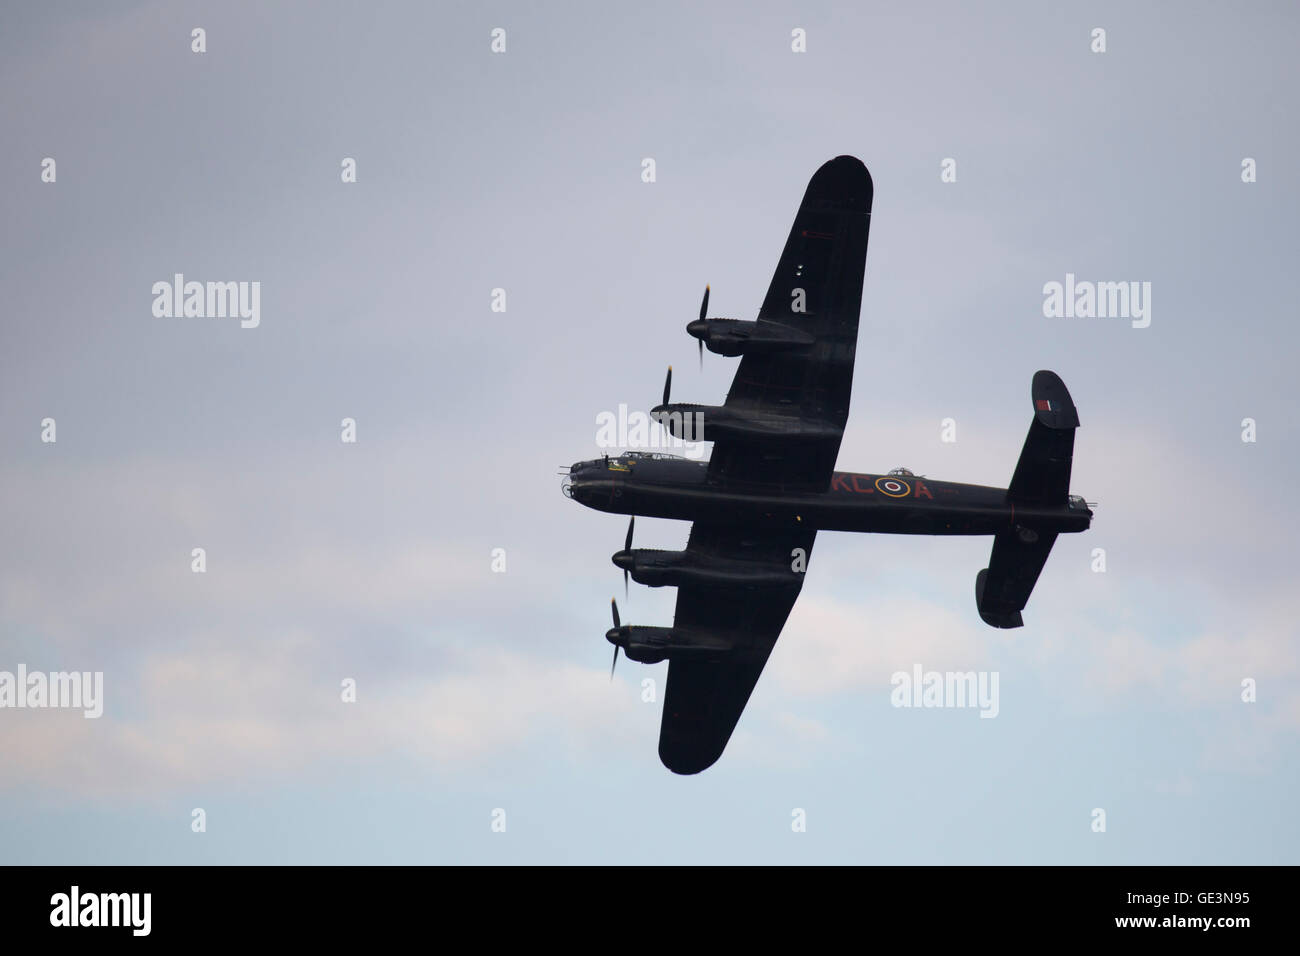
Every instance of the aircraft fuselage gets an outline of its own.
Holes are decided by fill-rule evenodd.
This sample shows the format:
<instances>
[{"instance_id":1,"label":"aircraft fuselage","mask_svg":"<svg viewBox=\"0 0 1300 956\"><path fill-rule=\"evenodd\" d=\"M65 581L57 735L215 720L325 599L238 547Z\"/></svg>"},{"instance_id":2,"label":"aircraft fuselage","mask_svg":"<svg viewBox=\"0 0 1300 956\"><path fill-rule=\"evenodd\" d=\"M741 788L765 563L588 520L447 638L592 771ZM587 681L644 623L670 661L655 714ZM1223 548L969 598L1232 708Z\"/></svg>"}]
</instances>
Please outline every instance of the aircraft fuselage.
<instances>
[{"instance_id":1,"label":"aircraft fuselage","mask_svg":"<svg viewBox=\"0 0 1300 956\"><path fill-rule=\"evenodd\" d=\"M988 535L1028 525L1038 532L1072 533L1088 530L1093 514L1078 497L1058 507L1035 508L1009 501L1006 489L940 481L913 475L834 472L829 488L823 491L748 489L740 485L709 482L707 463L654 455L629 455L574 464L565 486L566 494L590 508L611 513L726 524L752 524L783 527L802 525L816 530L939 535Z\"/></svg>"}]
</instances>

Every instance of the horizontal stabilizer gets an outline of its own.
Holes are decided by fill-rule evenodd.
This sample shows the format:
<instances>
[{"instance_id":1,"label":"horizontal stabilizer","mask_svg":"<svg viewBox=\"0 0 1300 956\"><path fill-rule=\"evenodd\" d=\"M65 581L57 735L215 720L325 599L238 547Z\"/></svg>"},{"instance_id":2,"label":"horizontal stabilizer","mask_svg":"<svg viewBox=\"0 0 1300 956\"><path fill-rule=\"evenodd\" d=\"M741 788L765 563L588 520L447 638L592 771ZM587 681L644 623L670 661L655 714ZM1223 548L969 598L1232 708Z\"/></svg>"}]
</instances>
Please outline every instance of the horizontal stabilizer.
<instances>
[{"instance_id":1,"label":"horizontal stabilizer","mask_svg":"<svg viewBox=\"0 0 1300 956\"><path fill-rule=\"evenodd\" d=\"M980 571L976 581L977 606L982 619L993 627L1014 628L1023 625L1021 612L1027 603L1057 537L1056 533L1040 533L1024 527L999 533L995 537L989 567Z\"/></svg>"}]
</instances>

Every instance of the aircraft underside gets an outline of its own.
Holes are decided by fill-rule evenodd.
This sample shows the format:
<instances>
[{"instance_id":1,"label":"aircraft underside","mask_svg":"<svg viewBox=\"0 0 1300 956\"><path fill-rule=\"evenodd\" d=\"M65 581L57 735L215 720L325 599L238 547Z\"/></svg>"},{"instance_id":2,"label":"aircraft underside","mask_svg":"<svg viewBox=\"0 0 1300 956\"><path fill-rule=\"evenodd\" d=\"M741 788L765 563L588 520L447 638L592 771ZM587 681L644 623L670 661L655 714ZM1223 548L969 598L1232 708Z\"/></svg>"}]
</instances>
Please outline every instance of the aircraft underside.
<instances>
[{"instance_id":1,"label":"aircraft underside","mask_svg":"<svg viewBox=\"0 0 1300 956\"><path fill-rule=\"evenodd\" d=\"M975 578L976 607L981 619L995 628L1020 628L1024 609L1058 534L1086 531L1093 511L1068 489L1078 415L1066 386L1053 371L1038 371L1031 384L1034 418L1007 489L933 481L900 468L882 476L834 471L848 417L874 185L863 163L843 155L823 165L810 180L756 321L707 317L707 287L698 318L686 327L701 349L741 359L725 404L670 403L672 368L651 417L680 439L713 442L711 460L702 463L655 453L630 453L573 464L562 487L571 498L600 511L631 515L623 548L611 557L628 582L679 589L672 627L624 625L611 601L612 628L605 634L615 651L642 663L670 662L659 744L660 760L676 774L699 773L721 756L803 585L818 530L937 535L993 535L989 564ZM685 550L632 548L636 515L691 521Z\"/></svg>"}]
</instances>

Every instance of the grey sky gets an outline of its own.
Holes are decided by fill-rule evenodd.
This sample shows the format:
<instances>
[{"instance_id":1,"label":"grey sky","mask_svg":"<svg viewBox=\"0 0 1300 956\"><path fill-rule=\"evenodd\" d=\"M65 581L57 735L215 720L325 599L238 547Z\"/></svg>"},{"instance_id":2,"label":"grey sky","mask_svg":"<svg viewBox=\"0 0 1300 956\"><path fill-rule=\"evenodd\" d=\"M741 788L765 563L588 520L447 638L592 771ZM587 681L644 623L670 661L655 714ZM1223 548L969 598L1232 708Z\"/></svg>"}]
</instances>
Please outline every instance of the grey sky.
<instances>
[{"instance_id":1,"label":"grey sky","mask_svg":"<svg viewBox=\"0 0 1300 956\"><path fill-rule=\"evenodd\" d=\"M2 347L0 351L0 668L104 670L105 715L0 709L0 860L7 862L1297 862L1297 683L1295 333L1297 14L1292 4L951 4L224 4L24 5L0 27ZM727 754L700 778L673 778L655 756L660 706L639 701L639 680L667 672L623 662L611 688L604 630L625 523L562 499L555 465L594 456L597 412L656 404L670 362L678 401L720 402L736 362L708 354L701 373L685 327L710 281L713 314L753 318L808 177L841 152L862 157L876 184L853 404L839 467L1005 485L1029 423L1029 379L1039 367L1059 371L1081 411L1072 489L1101 504L1092 531L1060 540L1017 632L995 632L977 618L972 588L991 541L822 534L802 596ZM914 665L1000 672L1000 716L891 708L889 674ZM261 281L261 322L153 317L151 286L179 272L192 279ZM1065 277L1152 282L1152 321L1043 318L1041 287ZM674 592L635 589L623 612L636 623L670 624ZM641 546L680 547L686 525L643 520ZM208 573L190 573L191 548L207 549ZM357 419L358 443L339 441L341 418ZM344 677L358 680L357 704L338 701ZM208 811L208 833L190 832L191 808ZM490 573L493 547L507 549L508 573ZM1092 28L1107 29L1107 53L1089 52ZM1259 703L1239 702L1245 677L1258 681ZM958 182L939 182L944 157L958 160ZM358 183L339 182L346 156L358 160ZM57 444L39 441L43 418L57 419ZM808 833L791 833L791 809L807 810ZM807 29L808 53L790 52L793 28ZM1107 809L1107 833L1090 832L1092 808ZM1258 161L1258 183L1241 182L1242 158ZM958 442L938 441L945 417L957 419ZM1241 442L1242 418L1258 420L1258 442ZM507 53L488 51L496 26L507 29ZM57 183L40 182L42 158L57 160ZM207 29L207 53L189 52L196 26ZM508 811L507 833L489 831L495 807ZM640 182L642 158L656 159L657 182ZM507 313L489 310L495 287L507 289ZM1089 570L1096 547L1107 550L1107 573Z\"/></svg>"}]
</instances>

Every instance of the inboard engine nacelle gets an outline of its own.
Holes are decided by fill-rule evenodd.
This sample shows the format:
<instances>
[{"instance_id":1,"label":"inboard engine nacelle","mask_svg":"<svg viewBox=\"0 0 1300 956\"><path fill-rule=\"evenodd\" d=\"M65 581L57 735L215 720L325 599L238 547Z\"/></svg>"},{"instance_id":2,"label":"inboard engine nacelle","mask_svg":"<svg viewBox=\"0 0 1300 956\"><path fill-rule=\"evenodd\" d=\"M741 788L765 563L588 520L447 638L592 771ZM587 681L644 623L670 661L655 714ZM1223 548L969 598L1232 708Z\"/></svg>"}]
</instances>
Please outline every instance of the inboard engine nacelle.
<instances>
[{"instance_id":1,"label":"inboard engine nacelle","mask_svg":"<svg viewBox=\"0 0 1300 956\"><path fill-rule=\"evenodd\" d=\"M638 583L650 587L673 586L704 586L718 588L765 588L798 587L801 582L800 573L790 568L776 567L747 561L701 560L698 553L687 551L671 551L652 549L624 549L612 555L611 562L625 571Z\"/></svg>"},{"instance_id":2,"label":"inboard engine nacelle","mask_svg":"<svg viewBox=\"0 0 1300 956\"><path fill-rule=\"evenodd\" d=\"M686 441L714 441L732 439L748 442L775 440L786 442L839 440L840 431L833 423L776 415L759 415L737 411L726 406L709 406L687 403L660 404L651 410L650 418L668 429L672 435Z\"/></svg>"}]
</instances>

